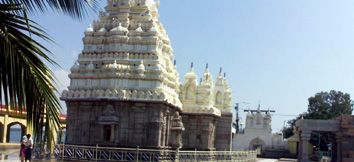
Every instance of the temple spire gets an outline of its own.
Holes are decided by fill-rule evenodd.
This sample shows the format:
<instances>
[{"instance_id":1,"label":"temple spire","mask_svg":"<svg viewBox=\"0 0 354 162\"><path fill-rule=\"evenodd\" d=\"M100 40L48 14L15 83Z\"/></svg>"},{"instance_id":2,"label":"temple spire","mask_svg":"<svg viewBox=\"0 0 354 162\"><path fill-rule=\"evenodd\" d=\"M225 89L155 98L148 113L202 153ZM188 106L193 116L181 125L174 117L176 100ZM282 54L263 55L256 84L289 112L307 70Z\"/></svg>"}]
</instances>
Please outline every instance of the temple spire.
<instances>
[{"instance_id":1,"label":"temple spire","mask_svg":"<svg viewBox=\"0 0 354 162\"><path fill-rule=\"evenodd\" d=\"M218 76L219 78L223 76L222 71L222 67L220 67Z\"/></svg>"},{"instance_id":2,"label":"temple spire","mask_svg":"<svg viewBox=\"0 0 354 162\"><path fill-rule=\"evenodd\" d=\"M190 67L190 72L194 71L194 66L193 62L191 62Z\"/></svg>"},{"instance_id":3,"label":"temple spire","mask_svg":"<svg viewBox=\"0 0 354 162\"><path fill-rule=\"evenodd\" d=\"M210 75L209 74L209 69L208 71L209 66L207 62L206 64L204 74L204 76ZM204 78L204 79L205 79L206 78Z\"/></svg>"}]
</instances>

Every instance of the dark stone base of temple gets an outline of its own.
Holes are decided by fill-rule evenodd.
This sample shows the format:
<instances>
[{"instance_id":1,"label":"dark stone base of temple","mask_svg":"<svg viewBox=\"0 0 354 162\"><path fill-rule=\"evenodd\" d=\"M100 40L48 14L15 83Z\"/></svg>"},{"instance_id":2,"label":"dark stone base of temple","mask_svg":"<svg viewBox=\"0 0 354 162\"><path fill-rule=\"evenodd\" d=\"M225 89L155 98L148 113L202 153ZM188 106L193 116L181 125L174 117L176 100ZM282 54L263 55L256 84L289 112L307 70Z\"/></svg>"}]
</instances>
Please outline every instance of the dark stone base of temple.
<instances>
[{"instance_id":1,"label":"dark stone base of temple","mask_svg":"<svg viewBox=\"0 0 354 162\"><path fill-rule=\"evenodd\" d=\"M229 151L231 148L231 135L232 113L224 113L220 116L204 114L182 114L182 119L180 114L181 110L169 104L162 102L139 102L102 100L100 101L66 101L68 109L67 124L67 135L66 144L95 146L95 145L111 147L120 147L135 148L138 146L142 148L173 149L180 148L190 150L210 150Z\"/></svg>"},{"instance_id":2,"label":"dark stone base of temple","mask_svg":"<svg viewBox=\"0 0 354 162\"><path fill-rule=\"evenodd\" d=\"M185 128L183 135L183 148L181 149L188 150L196 150L194 149L201 150L210 151L214 150L221 151L229 151L231 148L231 140L232 134L231 136L232 113L222 113L221 117L210 114L183 113L182 118Z\"/></svg>"},{"instance_id":3,"label":"dark stone base of temple","mask_svg":"<svg viewBox=\"0 0 354 162\"><path fill-rule=\"evenodd\" d=\"M67 101L67 135L66 144L84 145L98 145L103 146L126 147L157 148L170 148L177 147L178 142L176 138L178 135L174 134L172 127L172 122L175 116L179 117L180 109L166 103L160 102L147 102L111 101Z\"/></svg>"},{"instance_id":4,"label":"dark stone base of temple","mask_svg":"<svg viewBox=\"0 0 354 162\"><path fill-rule=\"evenodd\" d=\"M232 130L231 132L232 124L232 113L230 112L226 113L223 112L217 123L216 127L215 138L215 146L216 150L221 151L227 151L231 150L232 136Z\"/></svg>"}]
</instances>

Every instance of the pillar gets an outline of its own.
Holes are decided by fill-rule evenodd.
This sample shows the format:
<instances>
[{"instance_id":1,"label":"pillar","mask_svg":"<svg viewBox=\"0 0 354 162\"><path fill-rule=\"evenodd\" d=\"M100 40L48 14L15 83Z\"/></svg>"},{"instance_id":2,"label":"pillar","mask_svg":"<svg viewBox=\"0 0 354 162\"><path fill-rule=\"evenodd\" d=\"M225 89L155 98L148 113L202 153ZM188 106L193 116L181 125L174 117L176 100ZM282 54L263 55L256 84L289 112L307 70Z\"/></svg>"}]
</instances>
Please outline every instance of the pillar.
<instances>
[{"instance_id":1,"label":"pillar","mask_svg":"<svg viewBox=\"0 0 354 162\"><path fill-rule=\"evenodd\" d=\"M167 111L166 116L167 119L166 124L166 140L165 138L166 141L165 142L166 146L169 146L169 142L170 130L170 123L171 125L170 115L169 111Z\"/></svg>"},{"instance_id":2,"label":"pillar","mask_svg":"<svg viewBox=\"0 0 354 162\"><path fill-rule=\"evenodd\" d=\"M337 149L336 156L336 161L339 162L341 161L341 156L342 150L341 146L342 148L342 142L341 144L342 140L342 135L339 133L338 132L335 136L336 140L336 145Z\"/></svg>"},{"instance_id":3,"label":"pillar","mask_svg":"<svg viewBox=\"0 0 354 162\"><path fill-rule=\"evenodd\" d=\"M8 129L7 131L8 127L8 117L7 113L4 117L3 125L4 123L3 130L3 134L2 138L4 139L2 139L3 143L6 143L7 141L7 133Z\"/></svg>"},{"instance_id":4,"label":"pillar","mask_svg":"<svg viewBox=\"0 0 354 162\"><path fill-rule=\"evenodd\" d=\"M161 131L162 136L161 139L161 145L162 147L166 146L165 142L166 134L166 127L167 123L166 125L167 119L166 118L168 117L164 116L163 119L163 121L161 121L161 128L162 126Z\"/></svg>"},{"instance_id":5,"label":"pillar","mask_svg":"<svg viewBox=\"0 0 354 162\"><path fill-rule=\"evenodd\" d=\"M309 141L311 137L311 131L302 131L300 135L300 144L301 149L300 156L301 154L300 162L310 162L309 159L309 154L308 156L309 150L308 151Z\"/></svg>"}]
</instances>

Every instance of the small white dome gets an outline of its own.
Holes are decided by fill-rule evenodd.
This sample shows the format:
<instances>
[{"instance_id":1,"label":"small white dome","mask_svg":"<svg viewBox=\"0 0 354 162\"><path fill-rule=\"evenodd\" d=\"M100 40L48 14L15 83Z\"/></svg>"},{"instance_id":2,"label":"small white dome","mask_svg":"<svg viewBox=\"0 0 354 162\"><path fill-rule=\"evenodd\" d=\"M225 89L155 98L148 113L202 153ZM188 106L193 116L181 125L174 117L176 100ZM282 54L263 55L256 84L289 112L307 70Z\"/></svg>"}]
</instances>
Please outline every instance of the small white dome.
<instances>
[{"instance_id":1,"label":"small white dome","mask_svg":"<svg viewBox=\"0 0 354 162\"><path fill-rule=\"evenodd\" d=\"M102 28L97 31L99 32L107 32L106 28L102 27Z\"/></svg>"},{"instance_id":2,"label":"small white dome","mask_svg":"<svg viewBox=\"0 0 354 162\"><path fill-rule=\"evenodd\" d=\"M70 70L71 70L72 74L74 72L78 72L79 70L79 65L77 61L76 61L73 66L72 66Z\"/></svg>"},{"instance_id":3,"label":"small white dome","mask_svg":"<svg viewBox=\"0 0 354 162\"><path fill-rule=\"evenodd\" d=\"M138 64L137 70L139 73L143 73L145 71L145 67L142 60L141 62L140 60L139 66Z\"/></svg>"},{"instance_id":4,"label":"small white dome","mask_svg":"<svg viewBox=\"0 0 354 162\"><path fill-rule=\"evenodd\" d=\"M150 28L150 32L157 32L157 30L154 25Z\"/></svg>"},{"instance_id":5,"label":"small white dome","mask_svg":"<svg viewBox=\"0 0 354 162\"><path fill-rule=\"evenodd\" d=\"M222 75L219 74L217 77L216 81L216 85L224 85L225 81L224 83L225 80Z\"/></svg>"},{"instance_id":6,"label":"small white dome","mask_svg":"<svg viewBox=\"0 0 354 162\"><path fill-rule=\"evenodd\" d=\"M194 66L193 61L190 66L190 68L189 72L186 73L184 77L185 79L186 80L191 79L195 80L197 77L196 73L194 71Z\"/></svg>"},{"instance_id":7,"label":"small white dome","mask_svg":"<svg viewBox=\"0 0 354 162\"><path fill-rule=\"evenodd\" d=\"M185 77L185 80L192 79L194 79L194 81L197 77L196 73L192 70L190 71L187 73L186 73L184 77Z\"/></svg>"},{"instance_id":8,"label":"small white dome","mask_svg":"<svg viewBox=\"0 0 354 162\"><path fill-rule=\"evenodd\" d=\"M94 32L94 30L91 24L90 23L89 27L86 28L85 32Z\"/></svg>"},{"instance_id":9,"label":"small white dome","mask_svg":"<svg viewBox=\"0 0 354 162\"><path fill-rule=\"evenodd\" d=\"M95 68L92 61L91 61L89 65L87 65L86 69L90 71L93 71Z\"/></svg>"},{"instance_id":10,"label":"small white dome","mask_svg":"<svg viewBox=\"0 0 354 162\"><path fill-rule=\"evenodd\" d=\"M116 64L116 60L113 61L115 62L109 65L111 66L109 66L111 70L117 69L118 67L117 62Z\"/></svg>"},{"instance_id":11,"label":"small white dome","mask_svg":"<svg viewBox=\"0 0 354 162\"><path fill-rule=\"evenodd\" d=\"M120 24L116 27L110 30L110 32L127 32L125 33L129 32L129 30L121 25L121 23L118 23Z\"/></svg>"},{"instance_id":12,"label":"small white dome","mask_svg":"<svg viewBox=\"0 0 354 162\"><path fill-rule=\"evenodd\" d=\"M141 23L140 25L139 23L138 28L135 29L136 32L144 32L142 28L141 27Z\"/></svg>"},{"instance_id":13,"label":"small white dome","mask_svg":"<svg viewBox=\"0 0 354 162\"><path fill-rule=\"evenodd\" d=\"M116 60L114 60L114 63L104 65L103 68L104 69L107 71L112 71L118 68L118 63L117 65Z\"/></svg>"}]
</instances>

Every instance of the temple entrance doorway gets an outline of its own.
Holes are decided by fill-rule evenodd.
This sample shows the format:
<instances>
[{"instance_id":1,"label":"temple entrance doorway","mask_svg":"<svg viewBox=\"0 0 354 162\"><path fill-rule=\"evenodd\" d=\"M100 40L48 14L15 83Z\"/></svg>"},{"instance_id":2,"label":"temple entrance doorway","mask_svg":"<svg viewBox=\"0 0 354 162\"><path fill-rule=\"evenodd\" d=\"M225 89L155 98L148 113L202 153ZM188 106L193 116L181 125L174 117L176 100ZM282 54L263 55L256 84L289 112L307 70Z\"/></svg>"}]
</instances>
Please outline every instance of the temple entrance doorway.
<instances>
[{"instance_id":1,"label":"temple entrance doorway","mask_svg":"<svg viewBox=\"0 0 354 162\"><path fill-rule=\"evenodd\" d=\"M331 159L336 159L336 154L337 146L336 142L335 135L333 132L315 131L314 130L311 134L311 137L310 142L313 146L312 151L313 153L311 157L310 156L310 160L318 161L324 156L331 157Z\"/></svg>"},{"instance_id":2,"label":"temple entrance doorway","mask_svg":"<svg viewBox=\"0 0 354 162\"><path fill-rule=\"evenodd\" d=\"M265 144L265 142L261 139L257 137L258 138L254 138L253 141L252 139L249 145L249 148L252 150L257 150L258 153L261 153L264 148Z\"/></svg>"}]
</instances>

